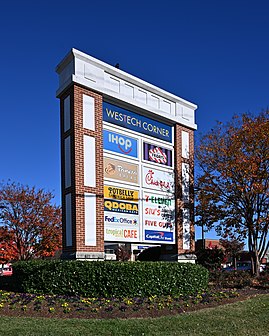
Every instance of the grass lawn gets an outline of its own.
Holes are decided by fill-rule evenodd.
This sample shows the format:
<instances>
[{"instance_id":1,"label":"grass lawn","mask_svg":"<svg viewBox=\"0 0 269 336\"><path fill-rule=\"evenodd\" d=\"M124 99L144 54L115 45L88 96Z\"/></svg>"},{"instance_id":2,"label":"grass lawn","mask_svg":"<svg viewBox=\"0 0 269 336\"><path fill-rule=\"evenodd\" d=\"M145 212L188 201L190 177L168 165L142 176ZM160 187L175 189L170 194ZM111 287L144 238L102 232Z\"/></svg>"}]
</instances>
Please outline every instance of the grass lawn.
<instances>
[{"instance_id":1,"label":"grass lawn","mask_svg":"<svg viewBox=\"0 0 269 336\"><path fill-rule=\"evenodd\" d=\"M85 319L25 318L5 317L0 317L0 335L39 335L55 335L59 336L80 335L93 335L97 336L106 335L124 335L143 336L152 335L156 336L182 335L187 336L196 335L249 335L253 336L260 335L264 336L269 335L269 294L265 295L260 295L249 300L215 308L205 309L200 311L174 316L151 319L131 319L127 320L109 319L107 320Z\"/></svg>"}]
</instances>

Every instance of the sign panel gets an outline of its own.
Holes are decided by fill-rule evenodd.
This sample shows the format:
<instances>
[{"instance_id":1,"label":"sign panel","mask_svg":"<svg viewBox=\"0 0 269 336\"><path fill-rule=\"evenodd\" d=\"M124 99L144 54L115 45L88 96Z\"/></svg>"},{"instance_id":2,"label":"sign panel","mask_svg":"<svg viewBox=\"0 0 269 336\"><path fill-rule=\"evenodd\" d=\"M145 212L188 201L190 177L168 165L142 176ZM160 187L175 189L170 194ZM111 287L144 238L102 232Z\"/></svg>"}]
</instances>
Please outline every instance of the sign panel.
<instances>
[{"instance_id":1,"label":"sign panel","mask_svg":"<svg viewBox=\"0 0 269 336\"><path fill-rule=\"evenodd\" d=\"M174 233L172 232L167 232L152 230L145 230L145 240L147 241L163 243L174 243Z\"/></svg>"},{"instance_id":2,"label":"sign panel","mask_svg":"<svg viewBox=\"0 0 269 336\"><path fill-rule=\"evenodd\" d=\"M139 233L138 229L130 229L118 227L110 228L112 227L105 227L104 232L105 232L104 237L105 240L108 241L130 242L138 242L139 240Z\"/></svg>"},{"instance_id":3,"label":"sign panel","mask_svg":"<svg viewBox=\"0 0 269 336\"><path fill-rule=\"evenodd\" d=\"M138 157L137 145L138 141L134 138L125 136L119 133L114 132L107 130L103 130L103 137L104 149L131 157L136 158Z\"/></svg>"},{"instance_id":4,"label":"sign panel","mask_svg":"<svg viewBox=\"0 0 269 336\"><path fill-rule=\"evenodd\" d=\"M135 202L138 202L139 198L139 191L130 189L128 189L117 187L105 185L104 188L104 198L109 198L117 200L123 200Z\"/></svg>"},{"instance_id":5,"label":"sign panel","mask_svg":"<svg viewBox=\"0 0 269 336\"><path fill-rule=\"evenodd\" d=\"M104 157L104 178L110 179L127 183L131 183L138 184L138 176L139 178L138 169L138 165L107 157Z\"/></svg>"},{"instance_id":6,"label":"sign panel","mask_svg":"<svg viewBox=\"0 0 269 336\"><path fill-rule=\"evenodd\" d=\"M105 212L104 214L104 218L105 224L118 225L124 226L129 228L133 226L135 228L139 227L138 226L138 217L124 214L116 214L108 212Z\"/></svg>"},{"instance_id":7,"label":"sign panel","mask_svg":"<svg viewBox=\"0 0 269 336\"><path fill-rule=\"evenodd\" d=\"M144 240L147 241L155 242L174 243L175 239L175 202L173 194L168 195L151 194L153 193L143 192L143 220Z\"/></svg>"},{"instance_id":8,"label":"sign panel","mask_svg":"<svg viewBox=\"0 0 269 336\"><path fill-rule=\"evenodd\" d=\"M141 133L163 140L167 142L172 143L172 127L163 123L157 121L140 115L130 111L105 102L103 104L103 120L137 132Z\"/></svg>"},{"instance_id":9,"label":"sign panel","mask_svg":"<svg viewBox=\"0 0 269 336\"><path fill-rule=\"evenodd\" d=\"M117 214L110 212L104 211L104 222L105 240L112 241L139 241L139 217L134 215L121 214Z\"/></svg>"},{"instance_id":10,"label":"sign panel","mask_svg":"<svg viewBox=\"0 0 269 336\"><path fill-rule=\"evenodd\" d=\"M138 215L138 204L136 203L127 202L119 201L108 199L104 199L104 209L105 211L116 212L121 213Z\"/></svg>"},{"instance_id":11,"label":"sign panel","mask_svg":"<svg viewBox=\"0 0 269 336\"><path fill-rule=\"evenodd\" d=\"M171 150L144 142L143 145L143 159L152 162L167 166L172 167L172 150Z\"/></svg>"},{"instance_id":12,"label":"sign panel","mask_svg":"<svg viewBox=\"0 0 269 336\"><path fill-rule=\"evenodd\" d=\"M104 240L112 242L127 242L147 244L175 244L175 213L174 186L173 159L173 150L164 147L169 147L168 143L172 144L172 127L157 121L107 103L103 103L103 121L140 133L133 136L125 135L117 131L116 127L112 130L103 129L104 150L128 157L128 162L116 155L112 158L110 154L104 154L104 175L105 181L112 180L116 186L104 185ZM148 143L144 135L148 135L157 139L166 141L168 145L160 146ZM159 169L152 168L153 163L161 165ZM127 184L134 184L134 188L140 190L129 189ZM141 156L139 148L140 141L143 145ZM144 166L141 160L147 161Z\"/></svg>"},{"instance_id":13,"label":"sign panel","mask_svg":"<svg viewBox=\"0 0 269 336\"><path fill-rule=\"evenodd\" d=\"M167 172L154 169L153 168L143 167L142 185L143 187L152 189L165 192L172 193L174 192L174 173L172 172Z\"/></svg>"}]
</instances>

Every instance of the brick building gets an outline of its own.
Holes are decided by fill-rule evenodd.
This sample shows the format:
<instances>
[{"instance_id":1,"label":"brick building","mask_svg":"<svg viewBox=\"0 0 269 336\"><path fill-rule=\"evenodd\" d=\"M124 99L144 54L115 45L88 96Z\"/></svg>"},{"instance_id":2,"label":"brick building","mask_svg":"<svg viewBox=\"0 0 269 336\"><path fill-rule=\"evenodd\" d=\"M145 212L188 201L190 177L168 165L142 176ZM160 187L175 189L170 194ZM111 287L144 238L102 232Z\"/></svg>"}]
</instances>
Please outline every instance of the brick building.
<instances>
[{"instance_id":1,"label":"brick building","mask_svg":"<svg viewBox=\"0 0 269 336\"><path fill-rule=\"evenodd\" d=\"M56 94L60 101L61 125L62 198L63 216L63 258L94 260L106 260L105 247L115 244L148 245L161 245L164 256L173 254L194 253L193 172L194 131L196 127L194 118L197 106L185 100L77 50L72 49L56 68L59 78L59 87Z\"/></svg>"},{"instance_id":2,"label":"brick building","mask_svg":"<svg viewBox=\"0 0 269 336\"><path fill-rule=\"evenodd\" d=\"M205 248L206 249L212 249L216 248L220 249L224 249L222 245L220 243L219 239L198 239L195 243L195 251L198 251Z\"/></svg>"}]
</instances>

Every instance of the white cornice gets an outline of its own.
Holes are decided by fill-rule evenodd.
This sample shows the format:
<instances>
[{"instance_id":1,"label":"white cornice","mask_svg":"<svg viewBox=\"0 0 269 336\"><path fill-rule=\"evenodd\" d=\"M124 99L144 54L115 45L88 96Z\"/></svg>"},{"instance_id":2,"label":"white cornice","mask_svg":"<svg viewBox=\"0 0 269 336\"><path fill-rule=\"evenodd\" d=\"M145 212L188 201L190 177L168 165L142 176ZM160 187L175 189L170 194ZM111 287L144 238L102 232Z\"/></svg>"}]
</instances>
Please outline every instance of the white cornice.
<instances>
[{"instance_id":1,"label":"white cornice","mask_svg":"<svg viewBox=\"0 0 269 336\"><path fill-rule=\"evenodd\" d=\"M185 125L193 129L197 128L194 122L194 112L197 108L197 105L153 85L122 70L101 61L76 49L72 49L59 64L56 68L56 72L59 74L60 82L57 92L57 97L73 82L74 82L102 93L106 96L121 100L145 110L148 110L161 117L175 121ZM125 85L132 85L135 91L144 90L148 97L146 104L137 98L133 97L129 98L123 91ZM156 97L160 105L167 103L171 104L170 112L165 111L165 107L160 106L156 109L149 101ZM108 79L119 85L118 92L109 87ZM90 67L90 75L91 79L85 76L85 67ZM185 112L189 119L183 116Z\"/></svg>"},{"instance_id":2,"label":"white cornice","mask_svg":"<svg viewBox=\"0 0 269 336\"><path fill-rule=\"evenodd\" d=\"M57 66L55 71L59 74L74 57L90 63L105 71L110 71L108 72L122 79L130 82L154 93L161 95L165 98L174 100L179 101L185 105L194 108L192 109L197 109L197 105L194 104L184 99L166 91L156 86L151 84L124 71L108 64L95 58L80 51L76 49L72 48L71 50Z\"/></svg>"}]
</instances>

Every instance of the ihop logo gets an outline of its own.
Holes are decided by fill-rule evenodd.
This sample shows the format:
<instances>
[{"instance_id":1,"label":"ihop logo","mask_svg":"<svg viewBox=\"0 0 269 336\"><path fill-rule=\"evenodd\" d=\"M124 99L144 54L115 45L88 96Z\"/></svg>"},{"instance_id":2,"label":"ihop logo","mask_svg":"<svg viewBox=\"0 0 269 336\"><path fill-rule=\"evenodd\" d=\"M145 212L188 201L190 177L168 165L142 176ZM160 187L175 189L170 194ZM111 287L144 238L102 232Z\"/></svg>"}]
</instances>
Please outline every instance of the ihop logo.
<instances>
[{"instance_id":1,"label":"ihop logo","mask_svg":"<svg viewBox=\"0 0 269 336\"><path fill-rule=\"evenodd\" d=\"M133 138L125 136L124 135L119 133L113 132L107 130L103 130L104 145L104 149L128 156L132 157L137 158L137 140Z\"/></svg>"}]
</instances>

